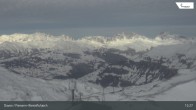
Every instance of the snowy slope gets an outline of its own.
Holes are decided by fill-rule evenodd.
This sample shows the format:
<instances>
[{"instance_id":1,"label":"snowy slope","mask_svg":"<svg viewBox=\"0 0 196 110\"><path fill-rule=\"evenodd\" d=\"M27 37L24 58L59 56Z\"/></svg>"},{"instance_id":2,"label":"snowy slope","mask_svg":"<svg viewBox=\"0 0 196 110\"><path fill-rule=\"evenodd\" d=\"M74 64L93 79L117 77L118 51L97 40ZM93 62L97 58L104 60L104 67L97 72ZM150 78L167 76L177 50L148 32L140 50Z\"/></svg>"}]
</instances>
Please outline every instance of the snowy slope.
<instances>
[{"instance_id":1,"label":"snowy slope","mask_svg":"<svg viewBox=\"0 0 196 110\"><path fill-rule=\"evenodd\" d=\"M168 82L164 82L160 83L160 86L156 85L159 87L154 90L151 88L152 84L139 87L133 87L127 88L123 91L119 92L120 88L115 88L115 92L113 94L112 88L106 88L103 97L103 93L102 89L98 86L89 83L89 84L81 82L77 82L77 88L75 93L77 100L79 97L80 92L82 95L82 100L87 100L102 101L100 100L111 101L118 100L122 101L129 100L129 101L134 100L154 100L158 101L165 100L169 100L180 101L178 100L187 101L191 100L195 101L196 99L194 96L196 91L195 80L191 82L183 84L181 84L175 87L175 83L178 83L184 80L190 80L194 79L195 75L190 73L189 77L180 80L176 80ZM71 100L71 91L69 88L69 81L60 81L56 80L52 81L47 81L39 79L28 77L22 77L6 70L6 69L0 67L0 76L1 74L0 81L0 100L3 101L23 101L21 100L28 101L50 101ZM166 91L170 84L174 84L170 86L169 87L173 89ZM172 86L174 86L174 88L171 87ZM132 92L127 92L130 91Z\"/></svg>"},{"instance_id":2,"label":"snowy slope","mask_svg":"<svg viewBox=\"0 0 196 110\"><path fill-rule=\"evenodd\" d=\"M172 89L158 95L153 97L152 99L160 101L169 101L167 100L172 101L195 101L196 99L196 80L193 80L193 81L183 84L177 86L173 88Z\"/></svg>"},{"instance_id":3,"label":"snowy slope","mask_svg":"<svg viewBox=\"0 0 196 110\"><path fill-rule=\"evenodd\" d=\"M0 68L0 100L3 101L23 101L21 100L29 101L33 101L52 100L68 100L70 95L66 87L62 84L57 84L42 80L38 79L31 78L27 77L23 77L10 72L5 69L1 67Z\"/></svg>"}]
</instances>

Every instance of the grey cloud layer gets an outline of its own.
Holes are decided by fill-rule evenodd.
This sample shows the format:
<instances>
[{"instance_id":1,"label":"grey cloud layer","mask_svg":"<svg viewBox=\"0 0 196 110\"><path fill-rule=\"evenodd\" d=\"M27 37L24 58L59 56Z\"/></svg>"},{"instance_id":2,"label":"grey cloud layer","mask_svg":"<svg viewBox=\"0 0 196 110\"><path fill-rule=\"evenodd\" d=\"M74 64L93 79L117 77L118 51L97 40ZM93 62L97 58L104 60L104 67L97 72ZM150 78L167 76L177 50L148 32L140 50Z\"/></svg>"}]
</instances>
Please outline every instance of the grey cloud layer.
<instances>
[{"instance_id":1,"label":"grey cloud layer","mask_svg":"<svg viewBox=\"0 0 196 110\"><path fill-rule=\"evenodd\" d=\"M174 0L0 0L0 22L1 24L0 29L7 28L7 29L12 28L38 28L36 27L43 28L52 28L73 27L107 27L126 26L149 25L189 25L196 24L195 20L196 16L195 10L178 10Z\"/></svg>"}]
</instances>

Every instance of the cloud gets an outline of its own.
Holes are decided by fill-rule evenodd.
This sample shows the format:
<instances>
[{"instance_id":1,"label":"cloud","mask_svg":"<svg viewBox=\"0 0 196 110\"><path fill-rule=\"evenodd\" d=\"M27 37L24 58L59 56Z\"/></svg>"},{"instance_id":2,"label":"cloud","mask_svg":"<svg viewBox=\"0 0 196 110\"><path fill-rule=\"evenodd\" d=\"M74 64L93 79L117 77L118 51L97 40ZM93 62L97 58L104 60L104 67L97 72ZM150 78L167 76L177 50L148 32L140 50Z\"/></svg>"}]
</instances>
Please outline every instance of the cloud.
<instances>
[{"instance_id":1,"label":"cloud","mask_svg":"<svg viewBox=\"0 0 196 110\"><path fill-rule=\"evenodd\" d=\"M115 0L0 0L0 22L1 24L0 29L22 28L26 29L27 28L50 28L73 27L109 27L126 26L149 25L175 25L196 24L195 20L196 16L195 10L178 10L175 3L175 0Z\"/></svg>"}]
</instances>

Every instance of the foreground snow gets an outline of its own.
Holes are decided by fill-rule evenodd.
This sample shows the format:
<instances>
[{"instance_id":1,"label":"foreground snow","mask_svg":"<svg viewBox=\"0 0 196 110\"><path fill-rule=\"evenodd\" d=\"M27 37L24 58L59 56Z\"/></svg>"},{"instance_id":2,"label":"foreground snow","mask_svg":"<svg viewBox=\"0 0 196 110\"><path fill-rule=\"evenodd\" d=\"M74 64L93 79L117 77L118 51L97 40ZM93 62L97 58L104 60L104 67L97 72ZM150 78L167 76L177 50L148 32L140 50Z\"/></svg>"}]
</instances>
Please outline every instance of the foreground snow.
<instances>
[{"instance_id":1,"label":"foreground snow","mask_svg":"<svg viewBox=\"0 0 196 110\"><path fill-rule=\"evenodd\" d=\"M165 92L153 97L152 99L158 100L161 101L169 101L167 100L172 101L196 101L196 80L192 80L194 81L187 82L189 83L181 84Z\"/></svg>"},{"instance_id":2,"label":"foreground snow","mask_svg":"<svg viewBox=\"0 0 196 110\"><path fill-rule=\"evenodd\" d=\"M38 79L31 78L25 77L25 78L10 72L5 69L0 67L0 100L3 101L23 101L21 100L29 101L33 101L52 100L68 100L69 93L64 85L61 85L54 83Z\"/></svg>"},{"instance_id":3,"label":"foreground snow","mask_svg":"<svg viewBox=\"0 0 196 110\"><path fill-rule=\"evenodd\" d=\"M78 82L77 85L77 89L75 93L77 100L79 97L80 92L82 95L82 100L86 100L103 101L101 100L108 101L117 101L117 100L121 101L140 100L154 100L158 101L163 100L172 100L177 101L181 100L188 101L192 100L195 101L196 99L196 94L195 96L196 90L196 81L192 79L196 78L196 74L191 74L189 75L182 80L183 77L180 76L176 78L171 82L161 82L159 86L154 88L149 88L153 86L152 84L146 85L144 85L140 87L135 87L125 88L124 92L119 90L122 90L118 88L115 88L115 93L112 93L112 89L107 87L104 91L104 95L103 97L103 92L101 87L88 83ZM0 100L3 101L58 101L62 101L71 100L71 92L69 89L69 82L68 80L62 81L55 80L51 81L45 81L45 80L28 77L23 77L14 73L10 72L4 68L0 67ZM189 80L193 80L193 81L183 84L176 85L182 81L187 81Z\"/></svg>"}]
</instances>

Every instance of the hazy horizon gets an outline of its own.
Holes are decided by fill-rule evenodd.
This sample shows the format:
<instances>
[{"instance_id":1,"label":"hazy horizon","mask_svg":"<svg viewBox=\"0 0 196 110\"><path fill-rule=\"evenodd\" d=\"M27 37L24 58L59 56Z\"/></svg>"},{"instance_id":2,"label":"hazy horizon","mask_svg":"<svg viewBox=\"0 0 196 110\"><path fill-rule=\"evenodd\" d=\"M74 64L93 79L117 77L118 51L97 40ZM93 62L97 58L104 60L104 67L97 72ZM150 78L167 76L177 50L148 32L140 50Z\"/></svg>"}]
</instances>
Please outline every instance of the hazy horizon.
<instances>
[{"instance_id":1,"label":"hazy horizon","mask_svg":"<svg viewBox=\"0 0 196 110\"><path fill-rule=\"evenodd\" d=\"M63 34L78 38L85 36L112 36L123 32L128 33L134 32L149 37L154 37L161 32L168 32L172 34L178 34L183 36L192 37L196 37L196 20L195 22L196 16L195 9L191 10L179 10L174 0L133 0L71 0L13 0L0 0L0 17L1 15L0 24L0 34L27 33L27 34L32 33L39 32L46 33L54 35L59 35ZM189 2L194 2L194 0L189 0Z\"/></svg>"},{"instance_id":2,"label":"hazy horizon","mask_svg":"<svg viewBox=\"0 0 196 110\"><path fill-rule=\"evenodd\" d=\"M99 36L112 37L118 34L124 33L128 35L132 33L140 34L141 35L151 38L153 38L160 34L162 32L166 32L170 34L181 35L179 36L190 37L196 37L196 30L195 32L196 26L138 26L136 27L120 27L122 28L116 27L107 27L101 28L103 27L89 28L70 28L60 29L42 30L36 30L26 31L22 30L10 31L9 30L5 32L0 30L0 35L10 35L16 33L29 34L38 33L36 32L43 33L44 33L52 35L66 35L75 38L80 38L88 36ZM184 31L185 30L187 31Z\"/></svg>"}]
</instances>

